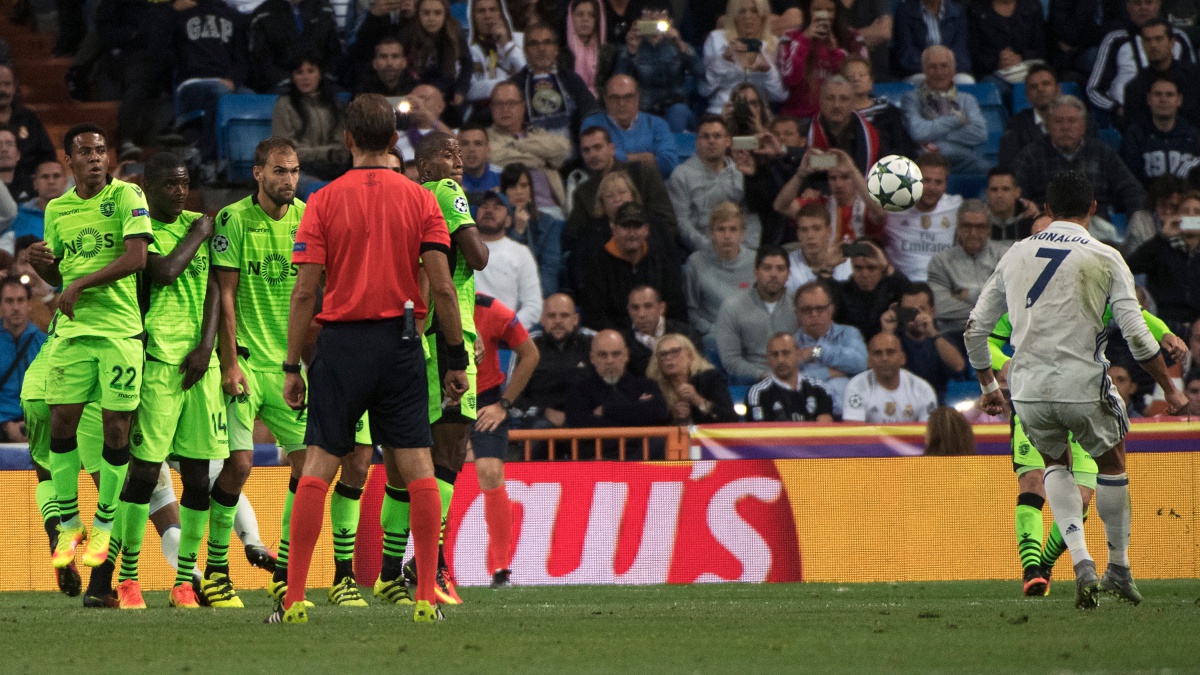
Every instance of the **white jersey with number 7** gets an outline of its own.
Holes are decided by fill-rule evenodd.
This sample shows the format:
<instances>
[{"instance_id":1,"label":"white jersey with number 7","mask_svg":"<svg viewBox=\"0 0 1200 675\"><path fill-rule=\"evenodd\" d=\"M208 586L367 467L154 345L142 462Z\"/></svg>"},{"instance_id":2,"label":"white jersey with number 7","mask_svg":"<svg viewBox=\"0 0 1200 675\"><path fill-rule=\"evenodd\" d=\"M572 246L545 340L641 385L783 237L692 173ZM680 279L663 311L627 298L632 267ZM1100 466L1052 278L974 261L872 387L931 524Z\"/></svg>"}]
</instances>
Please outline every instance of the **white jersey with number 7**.
<instances>
[{"instance_id":1,"label":"white jersey with number 7","mask_svg":"<svg viewBox=\"0 0 1200 675\"><path fill-rule=\"evenodd\" d=\"M1118 251L1092 238L1086 229L1072 222L1055 221L1044 231L1017 243L1007 252L984 287L967 323L965 341L972 366L978 370L991 367L987 338L1001 315L1008 310L1013 328L1011 341L1015 350L1008 375L1013 401L1092 402L1107 399L1112 384L1107 377L1108 362L1104 354L1107 339L1106 326L1102 319L1107 304L1112 306L1113 314L1136 360L1145 361L1155 357L1159 350L1142 317L1131 272Z\"/></svg>"}]
</instances>

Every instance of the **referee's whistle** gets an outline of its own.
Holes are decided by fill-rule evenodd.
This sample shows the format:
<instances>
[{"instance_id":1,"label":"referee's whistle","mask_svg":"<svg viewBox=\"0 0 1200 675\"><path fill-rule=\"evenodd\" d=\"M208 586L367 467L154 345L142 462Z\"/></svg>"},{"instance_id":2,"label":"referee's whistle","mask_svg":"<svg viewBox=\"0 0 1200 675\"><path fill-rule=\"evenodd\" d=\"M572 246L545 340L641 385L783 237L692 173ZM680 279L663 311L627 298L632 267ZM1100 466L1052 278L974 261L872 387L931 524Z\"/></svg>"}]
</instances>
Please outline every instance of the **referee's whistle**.
<instances>
[{"instance_id":1,"label":"referee's whistle","mask_svg":"<svg viewBox=\"0 0 1200 675\"><path fill-rule=\"evenodd\" d=\"M415 306L412 300L407 300L404 305L404 326L402 336L402 340L416 340L415 319L414 310Z\"/></svg>"}]
</instances>

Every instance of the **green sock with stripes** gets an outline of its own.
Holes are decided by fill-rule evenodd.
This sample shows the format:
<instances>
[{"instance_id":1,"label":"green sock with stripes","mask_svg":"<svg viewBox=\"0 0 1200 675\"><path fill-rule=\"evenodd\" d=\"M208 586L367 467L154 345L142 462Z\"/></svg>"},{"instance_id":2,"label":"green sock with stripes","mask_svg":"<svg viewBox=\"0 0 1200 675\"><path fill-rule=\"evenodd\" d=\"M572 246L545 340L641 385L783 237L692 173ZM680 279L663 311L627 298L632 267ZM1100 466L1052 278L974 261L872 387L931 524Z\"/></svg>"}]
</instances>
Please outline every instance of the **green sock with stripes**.
<instances>
[{"instance_id":1,"label":"green sock with stripes","mask_svg":"<svg viewBox=\"0 0 1200 675\"><path fill-rule=\"evenodd\" d=\"M137 580L139 559L149 515L149 503L132 503L122 499L121 506L122 534L121 551L121 566L117 581Z\"/></svg>"},{"instance_id":2,"label":"green sock with stripes","mask_svg":"<svg viewBox=\"0 0 1200 675\"><path fill-rule=\"evenodd\" d=\"M444 543L444 536L447 523L450 506L454 492L454 483L437 477L437 485L439 490L441 501L441 527L439 533L439 551Z\"/></svg>"},{"instance_id":3,"label":"green sock with stripes","mask_svg":"<svg viewBox=\"0 0 1200 675\"><path fill-rule=\"evenodd\" d=\"M1068 548L1063 538L1056 522L1052 526L1041 556L1041 565L1048 569L1052 568L1055 564L1057 560ZM1084 504L1083 521L1086 522L1088 515L1088 505Z\"/></svg>"},{"instance_id":4,"label":"green sock with stripes","mask_svg":"<svg viewBox=\"0 0 1200 675\"><path fill-rule=\"evenodd\" d=\"M104 443L103 449L94 526L103 529L112 529L120 493L124 487L130 458L130 447L127 442L122 448L113 448Z\"/></svg>"},{"instance_id":5,"label":"green sock with stripes","mask_svg":"<svg viewBox=\"0 0 1200 675\"><path fill-rule=\"evenodd\" d=\"M330 502L330 513L332 529L335 569L335 584L345 577L353 575L353 558L360 514L360 500L364 489L349 486L339 481L336 486Z\"/></svg>"},{"instance_id":6,"label":"green sock with stripes","mask_svg":"<svg viewBox=\"0 0 1200 675\"><path fill-rule=\"evenodd\" d=\"M209 507L209 537L207 545L206 578L209 571L228 575L228 551L239 495L228 493L215 484L211 491Z\"/></svg>"},{"instance_id":7,"label":"green sock with stripes","mask_svg":"<svg viewBox=\"0 0 1200 675\"><path fill-rule=\"evenodd\" d=\"M1018 550L1023 570L1041 564L1044 529L1042 510L1046 499L1036 494L1028 492L1023 492L1018 495L1015 517L1015 524L1018 546Z\"/></svg>"},{"instance_id":8,"label":"green sock with stripes","mask_svg":"<svg viewBox=\"0 0 1200 675\"><path fill-rule=\"evenodd\" d=\"M383 565L380 576L383 581L391 581L400 577L409 534L409 525L410 499L408 490L387 484L385 490L385 494L381 510L381 524L383 532Z\"/></svg>"},{"instance_id":9,"label":"green sock with stripes","mask_svg":"<svg viewBox=\"0 0 1200 675\"><path fill-rule=\"evenodd\" d=\"M179 508L180 526L180 533L177 574L174 582L175 586L193 582L193 574L198 558L200 547L209 521L209 513L207 502L204 510L193 509L181 504Z\"/></svg>"},{"instance_id":10,"label":"green sock with stripes","mask_svg":"<svg viewBox=\"0 0 1200 675\"><path fill-rule=\"evenodd\" d=\"M58 504L54 485L52 480L43 480L36 485L35 496L44 525L45 530L50 540L51 552L55 547L58 536L57 528L60 521Z\"/></svg>"},{"instance_id":11,"label":"green sock with stripes","mask_svg":"<svg viewBox=\"0 0 1200 675\"><path fill-rule=\"evenodd\" d=\"M273 577L274 582L287 582L288 557L290 534L290 522L295 495L299 480L291 476L285 499L281 522L280 544L278 549L276 567Z\"/></svg>"},{"instance_id":12,"label":"green sock with stripes","mask_svg":"<svg viewBox=\"0 0 1200 675\"><path fill-rule=\"evenodd\" d=\"M50 443L51 452L49 462L52 480L59 509L60 522L66 528L72 529L80 527L78 507L78 486L79 474L82 466L77 447L77 441L75 436L59 439L51 438Z\"/></svg>"}]
</instances>

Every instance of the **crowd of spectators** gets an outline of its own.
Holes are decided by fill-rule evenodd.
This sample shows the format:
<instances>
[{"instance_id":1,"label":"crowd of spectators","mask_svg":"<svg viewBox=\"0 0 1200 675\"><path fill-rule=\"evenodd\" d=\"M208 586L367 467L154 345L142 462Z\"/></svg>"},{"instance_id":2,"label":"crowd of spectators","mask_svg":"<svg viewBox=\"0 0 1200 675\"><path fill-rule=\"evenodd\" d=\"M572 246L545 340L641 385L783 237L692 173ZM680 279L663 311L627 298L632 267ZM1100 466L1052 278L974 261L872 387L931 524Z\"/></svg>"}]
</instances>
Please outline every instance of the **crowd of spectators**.
<instances>
[{"instance_id":1,"label":"crowd of spectators","mask_svg":"<svg viewBox=\"0 0 1200 675\"><path fill-rule=\"evenodd\" d=\"M742 403L746 420L924 422L943 405L954 382L970 380L962 344L962 327L983 285L1010 244L1029 235L1051 176L1070 167L1090 176L1098 203L1092 235L1123 250L1142 287L1145 306L1191 343L1191 358L1176 367L1192 396L1200 358L1200 227L1200 74L1192 40L1199 28L1195 3L1181 0L1050 0L1047 13L1037 0L729 0L725 5L661 0L473 0L462 7L443 0L102 0L94 13L91 53L60 39L59 52L79 51L74 69L89 81L80 94L105 92L121 101L118 135L124 155L190 132L203 178L216 176L213 113L222 94L277 93L271 131L298 142L304 194L341 174L349 164L341 139L345 96L370 91L394 97L402 114L397 152L407 161L422 137L435 130L457 133L462 151L463 185L491 259L476 287L513 308L543 354L534 377L514 408L525 427L624 426L735 421ZM21 105L11 65L0 67L0 244L21 271L19 247L40 236L45 205L69 186L37 115ZM869 196L864 172L887 153L911 156L924 173L923 195L912 209L889 214ZM1135 414L1154 414L1154 393L1115 339L1108 348L1114 383ZM0 372L20 358L25 325L7 309L21 298L6 284ZM1001 129L990 128L972 83L991 83L1007 108L1028 101ZM25 286L29 325L39 325L37 307L53 308L53 293L34 276ZM911 83L903 96L878 96L875 82ZM694 151L676 143L681 132L693 133ZM999 132L997 156L981 150Z\"/></svg>"}]
</instances>

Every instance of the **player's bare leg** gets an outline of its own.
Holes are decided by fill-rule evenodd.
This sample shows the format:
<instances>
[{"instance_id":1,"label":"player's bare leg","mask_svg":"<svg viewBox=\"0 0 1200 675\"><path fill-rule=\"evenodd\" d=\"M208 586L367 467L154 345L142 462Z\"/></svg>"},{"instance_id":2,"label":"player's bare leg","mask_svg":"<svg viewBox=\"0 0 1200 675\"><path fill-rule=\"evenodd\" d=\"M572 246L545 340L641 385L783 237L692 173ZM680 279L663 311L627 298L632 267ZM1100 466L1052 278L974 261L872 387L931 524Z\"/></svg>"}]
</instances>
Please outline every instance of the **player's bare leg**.
<instances>
[{"instance_id":1,"label":"player's bare leg","mask_svg":"<svg viewBox=\"0 0 1200 675\"><path fill-rule=\"evenodd\" d=\"M1100 590L1113 594L1136 605L1143 600L1133 580L1128 557L1131 523L1131 509L1125 461L1125 447L1123 439L1109 452L1096 459L1100 472L1097 479L1096 500L1097 511L1104 525L1109 554L1107 568L1100 582Z\"/></svg>"}]
</instances>

